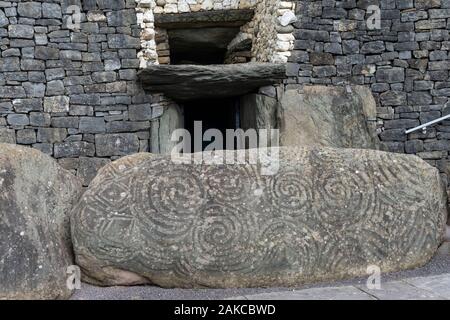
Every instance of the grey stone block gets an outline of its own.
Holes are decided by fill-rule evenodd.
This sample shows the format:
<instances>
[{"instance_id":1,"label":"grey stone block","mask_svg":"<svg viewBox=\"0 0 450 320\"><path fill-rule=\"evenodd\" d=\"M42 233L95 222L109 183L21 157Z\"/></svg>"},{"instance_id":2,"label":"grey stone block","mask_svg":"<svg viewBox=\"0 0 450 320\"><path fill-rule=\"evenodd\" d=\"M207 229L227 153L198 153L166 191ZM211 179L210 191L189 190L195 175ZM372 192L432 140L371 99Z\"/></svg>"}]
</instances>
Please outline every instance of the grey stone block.
<instances>
[{"instance_id":1,"label":"grey stone block","mask_svg":"<svg viewBox=\"0 0 450 320\"><path fill-rule=\"evenodd\" d=\"M92 78L94 82L99 83L107 83L111 82L116 81L117 77L117 73L113 71L107 71L103 72L95 72L92 74Z\"/></svg>"},{"instance_id":2,"label":"grey stone block","mask_svg":"<svg viewBox=\"0 0 450 320\"><path fill-rule=\"evenodd\" d=\"M32 144L36 143L36 134L34 129L24 129L22 130L18 130L16 134L16 140L18 144Z\"/></svg>"},{"instance_id":3,"label":"grey stone block","mask_svg":"<svg viewBox=\"0 0 450 320\"><path fill-rule=\"evenodd\" d=\"M74 95L71 95L71 104L88 105L99 105L101 100L100 101L100 96L97 94L78 94Z\"/></svg>"},{"instance_id":4,"label":"grey stone block","mask_svg":"<svg viewBox=\"0 0 450 320\"><path fill-rule=\"evenodd\" d=\"M12 101L14 109L15 112L22 113L27 113L31 111L42 111L43 109L43 103L42 99L37 98L33 98L31 99L15 99Z\"/></svg>"},{"instance_id":5,"label":"grey stone block","mask_svg":"<svg viewBox=\"0 0 450 320\"><path fill-rule=\"evenodd\" d=\"M386 120L384 123L385 128L388 129L409 129L417 126L420 124L419 120L411 119L397 119L393 120Z\"/></svg>"},{"instance_id":6,"label":"grey stone block","mask_svg":"<svg viewBox=\"0 0 450 320\"><path fill-rule=\"evenodd\" d=\"M16 142L15 130L2 127L0 127L0 143L4 143L15 144Z\"/></svg>"},{"instance_id":7,"label":"grey stone block","mask_svg":"<svg viewBox=\"0 0 450 320\"><path fill-rule=\"evenodd\" d=\"M95 142L97 150L97 156L103 157L114 156L122 156L131 154L139 152L139 141L136 134L125 133L123 134L97 134L95 137Z\"/></svg>"},{"instance_id":8,"label":"grey stone block","mask_svg":"<svg viewBox=\"0 0 450 320\"><path fill-rule=\"evenodd\" d=\"M19 58L15 57L7 57L5 58L1 58L0 61L0 72L7 72L20 71L20 62Z\"/></svg>"},{"instance_id":9,"label":"grey stone block","mask_svg":"<svg viewBox=\"0 0 450 320\"><path fill-rule=\"evenodd\" d=\"M44 100L44 111L47 112L53 113L68 112L69 110L69 106L70 98L67 96L56 96L54 97L45 97Z\"/></svg>"},{"instance_id":10,"label":"grey stone block","mask_svg":"<svg viewBox=\"0 0 450 320\"><path fill-rule=\"evenodd\" d=\"M62 17L62 12L61 7L59 4L55 3L43 3L42 6L42 10L43 16L44 18L53 19L61 19Z\"/></svg>"},{"instance_id":11,"label":"grey stone block","mask_svg":"<svg viewBox=\"0 0 450 320\"><path fill-rule=\"evenodd\" d=\"M35 49L35 58L37 59L48 60L55 59L59 59L59 56L60 52L58 48L56 48L45 46L37 46Z\"/></svg>"},{"instance_id":12,"label":"grey stone block","mask_svg":"<svg viewBox=\"0 0 450 320\"><path fill-rule=\"evenodd\" d=\"M128 114L131 121L140 121L151 120L152 118L152 108L150 104L142 104L140 105L130 105Z\"/></svg>"},{"instance_id":13,"label":"grey stone block","mask_svg":"<svg viewBox=\"0 0 450 320\"><path fill-rule=\"evenodd\" d=\"M26 93L23 87L19 86L0 86L0 98L26 98Z\"/></svg>"},{"instance_id":14,"label":"grey stone block","mask_svg":"<svg viewBox=\"0 0 450 320\"><path fill-rule=\"evenodd\" d=\"M313 68L313 76L320 77L329 77L335 75L336 75L336 67L334 66L316 66L314 67Z\"/></svg>"},{"instance_id":15,"label":"grey stone block","mask_svg":"<svg viewBox=\"0 0 450 320\"><path fill-rule=\"evenodd\" d=\"M79 125L79 129L80 133L104 133L106 130L105 121L103 118L95 117L80 117Z\"/></svg>"},{"instance_id":16,"label":"grey stone block","mask_svg":"<svg viewBox=\"0 0 450 320\"><path fill-rule=\"evenodd\" d=\"M54 96L63 95L65 92L65 88L64 84L62 80L54 80L47 83L47 88L46 95L49 96Z\"/></svg>"},{"instance_id":17,"label":"grey stone block","mask_svg":"<svg viewBox=\"0 0 450 320\"><path fill-rule=\"evenodd\" d=\"M44 61L32 59L22 59L21 62L21 69L24 71L44 71L46 67Z\"/></svg>"},{"instance_id":18,"label":"grey stone block","mask_svg":"<svg viewBox=\"0 0 450 320\"><path fill-rule=\"evenodd\" d=\"M73 116L69 117L53 117L51 120L51 126L57 128L70 128L77 129L77 133L78 133L79 121L78 117L74 117Z\"/></svg>"},{"instance_id":19,"label":"grey stone block","mask_svg":"<svg viewBox=\"0 0 450 320\"><path fill-rule=\"evenodd\" d=\"M65 141L64 140L67 136L67 129L63 128L39 128L37 132L37 142L52 143L61 142Z\"/></svg>"},{"instance_id":20,"label":"grey stone block","mask_svg":"<svg viewBox=\"0 0 450 320\"><path fill-rule=\"evenodd\" d=\"M425 92L413 92L409 94L408 95L408 104L413 105L427 105L432 103L432 97L429 93Z\"/></svg>"},{"instance_id":21,"label":"grey stone block","mask_svg":"<svg viewBox=\"0 0 450 320\"><path fill-rule=\"evenodd\" d=\"M22 85L25 91L28 98L43 98L45 95L46 86L42 83L38 83L24 82L26 83L22 83Z\"/></svg>"},{"instance_id":22,"label":"grey stone block","mask_svg":"<svg viewBox=\"0 0 450 320\"><path fill-rule=\"evenodd\" d=\"M128 9L130 10L125 10L109 12L107 14L107 19L108 25L112 27L129 26L137 23L136 13L134 9Z\"/></svg>"},{"instance_id":23,"label":"grey stone block","mask_svg":"<svg viewBox=\"0 0 450 320\"><path fill-rule=\"evenodd\" d=\"M81 61L82 59L82 55L80 51L70 50L61 50L60 53L60 58L63 59L77 61Z\"/></svg>"},{"instance_id":24,"label":"grey stone block","mask_svg":"<svg viewBox=\"0 0 450 320\"><path fill-rule=\"evenodd\" d=\"M363 44L361 48L361 53L366 54L370 54L381 53L385 51L385 45L383 41L371 41L373 42L368 42Z\"/></svg>"},{"instance_id":25,"label":"grey stone block","mask_svg":"<svg viewBox=\"0 0 450 320\"><path fill-rule=\"evenodd\" d=\"M0 114L4 114L13 112L13 106L11 102L0 102Z\"/></svg>"},{"instance_id":26,"label":"grey stone block","mask_svg":"<svg viewBox=\"0 0 450 320\"><path fill-rule=\"evenodd\" d=\"M412 154L416 154L423 151L424 150L423 145L423 141L421 140L410 140L405 142L405 152L408 153Z\"/></svg>"},{"instance_id":27,"label":"grey stone block","mask_svg":"<svg viewBox=\"0 0 450 320\"><path fill-rule=\"evenodd\" d=\"M52 69L47 69L45 70L46 80L49 81L56 80L60 80L64 78L65 76L65 70L62 68L54 68Z\"/></svg>"},{"instance_id":28,"label":"grey stone block","mask_svg":"<svg viewBox=\"0 0 450 320\"><path fill-rule=\"evenodd\" d=\"M35 143L37 144L33 144L32 147L48 155L52 156L53 154L53 144L43 143Z\"/></svg>"},{"instance_id":29,"label":"grey stone block","mask_svg":"<svg viewBox=\"0 0 450 320\"><path fill-rule=\"evenodd\" d=\"M42 5L40 2L36 2L32 1L34 2L19 2L17 8L17 12L20 16L29 18L33 18L38 19L42 17Z\"/></svg>"},{"instance_id":30,"label":"grey stone block","mask_svg":"<svg viewBox=\"0 0 450 320\"><path fill-rule=\"evenodd\" d=\"M108 45L110 49L140 49L141 47L140 39L123 34L109 34L108 37Z\"/></svg>"},{"instance_id":31,"label":"grey stone block","mask_svg":"<svg viewBox=\"0 0 450 320\"><path fill-rule=\"evenodd\" d=\"M0 28L2 28L9 25L9 20L3 11L0 10Z\"/></svg>"},{"instance_id":32,"label":"grey stone block","mask_svg":"<svg viewBox=\"0 0 450 320\"><path fill-rule=\"evenodd\" d=\"M359 53L360 51L360 45L359 41L355 40L345 40L342 42L343 52L345 54L350 54Z\"/></svg>"},{"instance_id":33,"label":"grey stone block","mask_svg":"<svg viewBox=\"0 0 450 320\"><path fill-rule=\"evenodd\" d=\"M313 52L309 54L310 62L311 64L315 66L324 65L334 65L335 61L333 55L329 53L325 53Z\"/></svg>"},{"instance_id":34,"label":"grey stone block","mask_svg":"<svg viewBox=\"0 0 450 320\"><path fill-rule=\"evenodd\" d=\"M48 113L36 112L31 112L30 115L30 124L31 126L42 127L46 127L50 126L51 122L51 118L49 114Z\"/></svg>"},{"instance_id":35,"label":"grey stone block","mask_svg":"<svg viewBox=\"0 0 450 320\"><path fill-rule=\"evenodd\" d=\"M403 82L405 78L405 73L403 68L393 67L395 68L385 69L378 69L376 73L376 78L378 82L395 83L399 82Z\"/></svg>"},{"instance_id":36,"label":"grey stone block","mask_svg":"<svg viewBox=\"0 0 450 320\"><path fill-rule=\"evenodd\" d=\"M406 141L407 135L406 137L405 130L403 129L387 129L389 130L384 130L379 136L382 141Z\"/></svg>"},{"instance_id":37,"label":"grey stone block","mask_svg":"<svg viewBox=\"0 0 450 320\"><path fill-rule=\"evenodd\" d=\"M8 34L10 38L14 38L31 39L34 37L34 29L32 26L28 25L9 25L8 28Z\"/></svg>"},{"instance_id":38,"label":"grey stone block","mask_svg":"<svg viewBox=\"0 0 450 320\"><path fill-rule=\"evenodd\" d=\"M111 162L111 160L102 158L92 158L80 157L79 162L77 176L82 180L83 186L88 186L95 177L100 169Z\"/></svg>"},{"instance_id":39,"label":"grey stone block","mask_svg":"<svg viewBox=\"0 0 450 320\"><path fill-rule=\"evenodd\" d=\"M56 143L54 146L54 154L55 158L61 158L80 157L84 156L87 157L91 157L95 155L95 148L94 144L83 141L75 141L77 142Z\"/></svg>"},{"instance_id":40,"label":"grey stone block","mask_svg":"<svg viewBox=\"0 0 450 320\"><path fill-rule=\"evenodd\" d=\"M23 114L8 114L7 117L7 121L9 125L16 126L24 126L29 125L29 119L27 115Z\"/></svg>"}]
</instances>

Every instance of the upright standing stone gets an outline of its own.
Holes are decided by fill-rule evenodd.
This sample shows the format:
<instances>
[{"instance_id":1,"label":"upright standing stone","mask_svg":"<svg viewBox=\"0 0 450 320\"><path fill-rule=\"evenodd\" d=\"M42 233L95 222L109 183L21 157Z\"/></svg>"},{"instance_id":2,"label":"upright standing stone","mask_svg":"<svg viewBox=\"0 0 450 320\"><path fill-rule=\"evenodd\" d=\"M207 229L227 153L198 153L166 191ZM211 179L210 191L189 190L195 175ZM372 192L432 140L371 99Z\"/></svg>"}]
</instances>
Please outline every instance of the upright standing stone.
<instances>
[{"instance_id":1,"label":"upright standing stone","mask_svg":"<svg viewBox=\"0 0 450 320\"><path fill-rule=\"evenodd\" d=\"M310 86L305 88L301 94L295 90L288 90L284 95L281 101L280 116L280 133L282 146L297 146L314 145L341 148L356 148L379 149L379 141L375 130L368 125L368 120L376 120L376 103L369 89L361 86L352 87L349 93L345 87Z\"/></svg>"},{"instance_id":2,"label":"upright standing stone","mask_svg":"<svg viewBox=\"0 0 450 320\"><path fill-rule=\"evenodd\" d=\"M73 265L69 229L69 212L74 202L78 200L81 193L81 184L77 178L57 165L56 161L36 150L28 148L0 143L0 299L60 299L67 298L72 294L66 283L67 276L66 272L68 266Z\"/></svg>"}]
</instances>

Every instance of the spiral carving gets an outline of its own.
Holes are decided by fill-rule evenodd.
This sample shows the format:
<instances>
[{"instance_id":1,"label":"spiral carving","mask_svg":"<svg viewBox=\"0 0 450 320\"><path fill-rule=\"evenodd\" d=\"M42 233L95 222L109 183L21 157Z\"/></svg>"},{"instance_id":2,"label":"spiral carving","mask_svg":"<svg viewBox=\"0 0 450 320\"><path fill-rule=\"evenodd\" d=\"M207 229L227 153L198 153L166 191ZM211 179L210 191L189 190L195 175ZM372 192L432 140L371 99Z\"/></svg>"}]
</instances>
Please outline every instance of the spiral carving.
<instances>
[{"instance_id":1,"label":"spiral carving","mask_svg":"<svg viewBox=\"0 0 450 320\"><path fill-rule=\"evenodd\" d=\"M272 204L281 211L292 216L300 216L310 212L313 198L312 189L312 184L308 177L298 172L289 171L287 172L282 172L275 176L271 177L270 183L271 197Z\"/></svg>"},{"instance_id":2,"label":"spiral carving","mask_svg":"<svg viewBox=\"0 0 450 320\"><path fill-rule=\"evenodd\" d=\"M291 285L300 279L328 279L330 275L342 276L364 273L368 263L391 266L412 265L418 261L424 261L429 253L433 253L440 241L439 236L445 222L445 201L437 188L439 175L420 162L378 152L357 150L305 149L280 150L280 171L272 176L262 176L257 165L210 166L173 164L168 156L145 160L124 170L105 170L105 180L98 179L92 189L87 191L74 211L73 232L75 247L82 247L82 254L88 252L99 261L99 265L112 266L148 277L155 285L184 287L211 286Z\"/></svg>"},{"instance_id":3,"label":"spiral carving","mask_svg":"<svg viewBox=\"0 0 450 320\"><path fill-rule=\"evenodd\" d=\"M318 171L315 183L315 197L314 201L316 205L315 210L323 223L337 227L356 224L374 212L375 196L373 185L367 173L347 166L341 166L335 171Z\"/></svg>"},{"instance_id":4,"label":"spiral carving","mask_svg":"<svg viewBox=\"0 0 450 320\"><path fill-rule=\"evenodd\" d=\"M255 266L258 266L261 253L255 249L252 239L258 230L257 223L248 212L243 212L235 208L226 207L221 205L211 205L204 210L194 226L192 231L193 243L193 249L195 253L195 257L190 261L190 265L194 265L197 269L207 271L220 271L246 273L251 272Z\"/></svg>"}]
</instances>

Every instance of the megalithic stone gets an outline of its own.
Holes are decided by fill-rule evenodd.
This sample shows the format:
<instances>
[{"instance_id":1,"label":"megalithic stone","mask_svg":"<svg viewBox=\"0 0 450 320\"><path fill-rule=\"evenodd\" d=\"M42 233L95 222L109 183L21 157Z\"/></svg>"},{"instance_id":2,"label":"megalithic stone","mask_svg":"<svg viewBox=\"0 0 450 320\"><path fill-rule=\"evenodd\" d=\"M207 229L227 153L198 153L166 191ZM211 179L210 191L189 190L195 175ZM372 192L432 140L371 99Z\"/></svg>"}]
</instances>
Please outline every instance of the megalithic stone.
<instances>
[{"instance_id":1,"label":"megalithic stone","mask_svg":"<svg viewBox=\"0 0 450 320\"><path fill-rule=\"evenodd\" d=\"M78 178L59 166L55 160L37 150L20 146L5 144L0 144L0 299L68 299L72 293L72 288L67 285L67 269L74 264L70 239L69 216L70 211L82 192L82 185Z\"/></svg>"},{"instance_id":2,"label":"megalithic stone","mask_svg":"<svg viewBox=\"0 0 450 320\"><path fill-rule=\"evenodd\" d=\"M416 156L387 153L373 150L339 149L316 147L279 148L278 171L273 175L261 175L261 164L215 165L175 164L169 156L141 154L124 158L102 169L72 212L71 226L76 260L84 272L84 281L104 285L152 284L167 287L197 288L202 287L220 288L241 287L293 286L320 281L332 280L365 275L369 266L376 265L384 272L397 271L421 266L431 259L442 240L447 216L445 191L437 170ZM254 149L253 154L262 151Z\"/></svg>"}]
</instances>

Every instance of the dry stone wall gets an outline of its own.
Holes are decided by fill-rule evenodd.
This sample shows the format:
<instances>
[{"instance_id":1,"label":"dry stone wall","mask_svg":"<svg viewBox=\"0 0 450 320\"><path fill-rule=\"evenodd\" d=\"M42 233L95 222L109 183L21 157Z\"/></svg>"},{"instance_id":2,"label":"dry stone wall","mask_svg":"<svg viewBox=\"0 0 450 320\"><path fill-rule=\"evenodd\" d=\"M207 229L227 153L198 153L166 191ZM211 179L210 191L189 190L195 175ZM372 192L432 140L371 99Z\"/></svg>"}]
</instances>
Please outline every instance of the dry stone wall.
<instances>
[{"instance_id":1,"label":"dry stone wall","mask_svg":"<svg viewBox=\"0 0 450 320\"><path fill-rule=\"evenodd\" d=\"M0 141L31 146L57 158L60 164L78 174L86 186L96 173L97 169L120 156L148 150L150 135L151 120L161 115L157 97L152 97L144 93L136 79L139 63L137 53L140 49L140 38L141 28L137 24L134 1L117 0L79 1L74 0L34 1L0 1ZM72 4L81 8L81 22L79 30L69 29L67 24Z\"/></svg>"}]
</instances>

